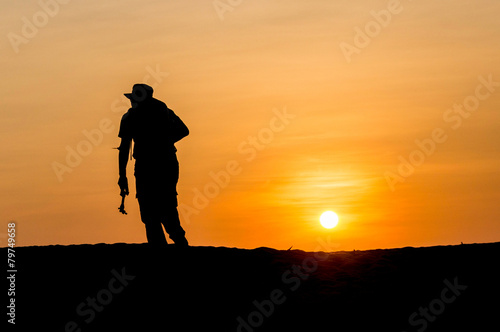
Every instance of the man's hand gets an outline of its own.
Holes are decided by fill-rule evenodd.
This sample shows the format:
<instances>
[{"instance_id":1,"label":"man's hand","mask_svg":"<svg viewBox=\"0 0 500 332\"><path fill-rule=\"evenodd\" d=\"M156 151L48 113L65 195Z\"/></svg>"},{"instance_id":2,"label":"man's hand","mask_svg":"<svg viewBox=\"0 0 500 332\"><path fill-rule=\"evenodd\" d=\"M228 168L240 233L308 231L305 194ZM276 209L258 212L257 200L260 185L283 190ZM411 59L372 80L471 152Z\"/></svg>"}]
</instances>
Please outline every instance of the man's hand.
<instances>
[{"instance_id":1,"label":"man's hand","mask_svg":"<svg viewBox=\"0 0 500 332\"><path fill-rule=\"evenodd\" d=\"M129 195L128 180L126 176L120 176L119 179L118 184L121 190L121 191L120 195L124 196Z\"/></svg>"}]
</instances>

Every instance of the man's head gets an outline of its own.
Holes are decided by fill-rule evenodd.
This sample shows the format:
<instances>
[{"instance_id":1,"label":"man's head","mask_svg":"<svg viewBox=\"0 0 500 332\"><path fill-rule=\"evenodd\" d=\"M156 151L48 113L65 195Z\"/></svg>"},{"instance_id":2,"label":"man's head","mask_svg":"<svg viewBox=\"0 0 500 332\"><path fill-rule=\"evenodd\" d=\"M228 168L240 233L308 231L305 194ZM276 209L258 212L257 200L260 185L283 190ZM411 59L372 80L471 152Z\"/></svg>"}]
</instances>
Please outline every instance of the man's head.
<instances>
[{"instance_id":1,"label":"man's head","mask_svg":"<svg viewBox=\"0 0 500 332\"><path fill-rule=\"evenodd\" d=\"M134 85L131 93L125 93L124 95L134 103L139 103L151 98L152 98L153 94L153 88L146 84L141 84L136 84Z\"/></svg>"}]
</instances>

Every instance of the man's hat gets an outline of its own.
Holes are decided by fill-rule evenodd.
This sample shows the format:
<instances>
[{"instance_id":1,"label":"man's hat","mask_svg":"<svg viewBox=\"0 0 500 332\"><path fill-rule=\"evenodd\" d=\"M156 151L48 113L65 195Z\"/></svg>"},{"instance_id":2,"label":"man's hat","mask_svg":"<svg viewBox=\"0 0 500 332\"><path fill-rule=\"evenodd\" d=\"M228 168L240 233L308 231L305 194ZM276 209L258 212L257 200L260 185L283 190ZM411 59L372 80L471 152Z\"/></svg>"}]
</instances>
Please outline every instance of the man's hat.
<instances>
[{"instance_id":1,"label":"man's hat","mask_svg":"<svg viewBox=\"0 0 500 332\"><path fill-rule=\"evenodd\" d=\"M125 93L124 95L129 99L135 101L140 102L152 97L153 93L153 88L146 84L141 84L136 84L134 85L131 93Z\"/></svg>"}]
</instances>

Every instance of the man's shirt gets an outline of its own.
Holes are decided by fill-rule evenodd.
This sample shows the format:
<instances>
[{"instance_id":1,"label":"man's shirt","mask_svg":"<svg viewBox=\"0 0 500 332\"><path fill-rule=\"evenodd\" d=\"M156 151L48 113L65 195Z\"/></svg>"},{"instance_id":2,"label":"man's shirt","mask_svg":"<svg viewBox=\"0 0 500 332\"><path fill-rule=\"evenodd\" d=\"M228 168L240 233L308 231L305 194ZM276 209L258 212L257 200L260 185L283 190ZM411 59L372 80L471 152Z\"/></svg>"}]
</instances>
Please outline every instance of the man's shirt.
<instances>
[{"instance_id":1,"label":"man's shirt","mask_svg":"<svg viewBox=\"0 0 500 332\"><path fill-rule=\"evenodd\" d=\"M133 139L134 143L134 148L133 155L136 160L153 161L160 160L173 154L177 151L174 144L180 138L176 137L175 121L182 123L175 113L162 102L156 99L152 98L140 103L135 107L129 109L127 113L122 117L118 136L123 139ZM187 135L188 131L186 126L185 130L186 132L181 138Z\"/></svg>"}]
</instances>

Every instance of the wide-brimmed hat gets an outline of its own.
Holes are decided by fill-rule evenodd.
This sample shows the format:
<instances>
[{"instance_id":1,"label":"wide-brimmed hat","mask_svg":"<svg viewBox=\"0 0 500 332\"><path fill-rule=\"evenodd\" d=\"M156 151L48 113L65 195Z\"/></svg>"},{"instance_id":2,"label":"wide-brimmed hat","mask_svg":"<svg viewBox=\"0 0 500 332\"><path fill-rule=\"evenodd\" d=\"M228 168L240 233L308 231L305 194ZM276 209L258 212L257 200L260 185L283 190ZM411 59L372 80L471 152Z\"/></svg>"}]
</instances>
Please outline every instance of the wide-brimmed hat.
<instances>
[{"instance_id":1,"label":"wide-brimmed hat","mask_svg":"<svg viewBox=\"0 0 500 332\"><path fill-rule=\"evenodd\" d=\"M153 93L153 88L146 84L141 83L137 84L134 84L133 88L131 93L125 93L124 95L129 99L140 102L141 101L145 100L152 97Z\"/></svg>"}]
</instances>

